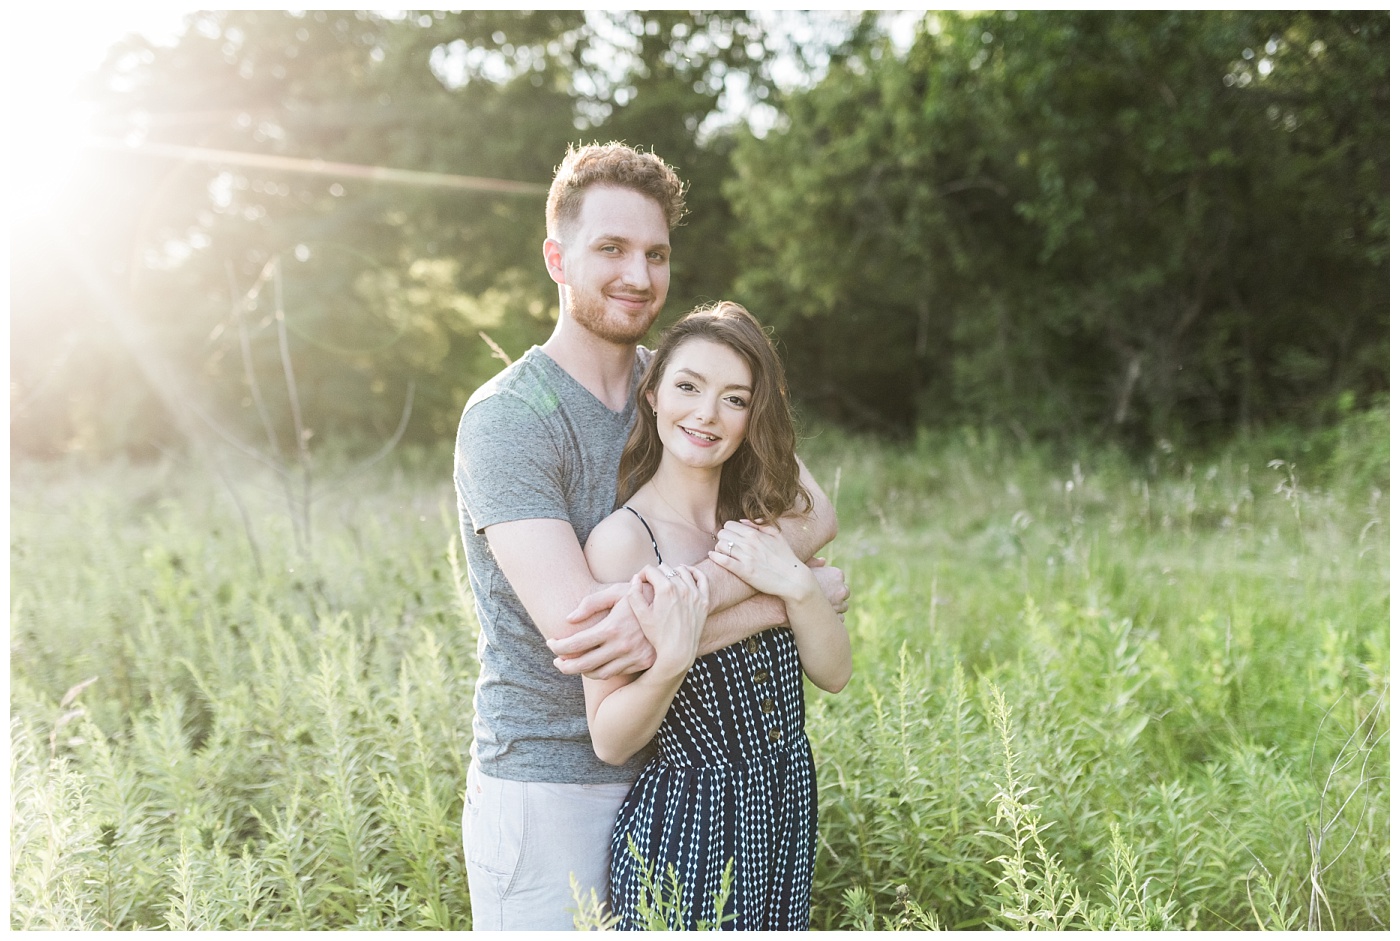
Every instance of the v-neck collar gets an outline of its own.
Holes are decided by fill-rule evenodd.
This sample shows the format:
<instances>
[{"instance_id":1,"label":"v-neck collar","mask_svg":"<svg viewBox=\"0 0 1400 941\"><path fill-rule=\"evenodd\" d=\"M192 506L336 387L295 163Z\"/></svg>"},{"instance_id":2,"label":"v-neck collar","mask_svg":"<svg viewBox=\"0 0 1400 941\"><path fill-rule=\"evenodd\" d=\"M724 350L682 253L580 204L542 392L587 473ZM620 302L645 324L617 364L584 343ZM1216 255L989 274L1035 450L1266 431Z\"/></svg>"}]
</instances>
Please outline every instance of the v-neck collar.
<instances>
[{"instance_id":1,"label":"v-neck collar","mask_svg":"<svg viewBox=\"0 0 1400 941\"><path fill-rule=\"evenodd\" d=\"M612 409L539 346L535 345L530 352L536 353L548 364L548 368L553 370L598 405L597 407L617 420L629 419L629 411L632 407L642 370L642 363L634 347L632 369L626 399L622 411Z\"/></svg>"}]
</instances>

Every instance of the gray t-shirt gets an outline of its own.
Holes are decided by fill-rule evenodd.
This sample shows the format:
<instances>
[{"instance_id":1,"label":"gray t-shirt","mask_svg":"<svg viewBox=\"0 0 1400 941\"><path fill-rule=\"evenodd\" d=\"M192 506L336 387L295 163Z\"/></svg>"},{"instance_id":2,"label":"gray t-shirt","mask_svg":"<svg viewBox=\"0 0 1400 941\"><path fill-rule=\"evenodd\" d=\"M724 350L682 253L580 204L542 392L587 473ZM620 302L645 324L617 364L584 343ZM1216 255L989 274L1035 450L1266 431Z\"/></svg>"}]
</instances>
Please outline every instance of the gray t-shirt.
<instances>
[{"instance_id":1,"label":"gray t-shirt","mask_svg":"<svg viewBox=\"0 0 1400 941\"><path fill-rule=\"evenodd\" d=\"M486 775L505 780L592 784L633 781L650 755L649 747L624 766L609 766L594 755L588 730L581 678L560 673L553 664L554 656L495 560L483 531L492 524L529 519L568 520L581 545L595 526L613 510L618 462L635 413L633 396L651 352L639 346L626 408L614 413L536 346L476 391L466 405L458 430L454 474L470 583L481 628L478 650L480 669L474 700L473 753Z\"/></svg>"}]
</instances>

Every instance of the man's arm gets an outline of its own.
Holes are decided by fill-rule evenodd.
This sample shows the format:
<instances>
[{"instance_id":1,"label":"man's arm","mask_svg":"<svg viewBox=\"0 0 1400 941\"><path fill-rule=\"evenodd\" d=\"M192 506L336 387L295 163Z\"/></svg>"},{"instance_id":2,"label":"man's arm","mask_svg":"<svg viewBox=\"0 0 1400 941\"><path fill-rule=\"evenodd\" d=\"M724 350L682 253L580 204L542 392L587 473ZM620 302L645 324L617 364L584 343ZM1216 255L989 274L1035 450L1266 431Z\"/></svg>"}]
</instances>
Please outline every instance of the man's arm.
<instances>
[{"instance_id":1,"label":"man's arm","mask_svg":"<svg viewBox=\"0 0 1400 941\"><path fill-rule=\"evenodd\" d=\"M562 672L600 679L647 670L656 656L629 605L623 600L577 621L568 617L585 594L613 594L621 600L629 587L626 582L604 585L595 580L569 523L561 520L531 519L491 525L484 530L497 563L551 649L564 660L558 663ZM710 652L760 630L786 623L783 602L766 597L755 597L708 619L704 635L717 639L702 642L702 652ZM572 650L573 659L564 658Z\"/></svg>"},{"instance_id":2,"label":"man's arm","mask_svg":"<svg viewBox=\"0 0 1400 941\"><path fill-rule=\"evenodd\" d=\"M711 615L704 626L699 649L701 655L715 651L767 629L789 623L785 604L780 599L764 594L754 594L751 598ZM814 559L807 561L827 601L843 620L848 607L849 591L845 583L844 574L840 569L825 565L823 560Z\"/></svg>"},{"instance_id":3,"label":"man's arm","mask_svg":"<svg viewBox=\"0 0 1400 941\"><path fill-rule=\"evenodd\" d=\"M484 531L498 565L547 642L568 637L586 628L593 628L596 641L592 646L607 658L603 661L610 669L607 675L639 672L650 667L655 654L625 602L605 617L596 614L571 622L568 617L582 597L605 588L594 579L570 523L553 519L528 519L490 525Z\"/></svg>"},{"instance_id":4,"label":"man's arm","mask_svg":"<svg viewBox=\"0 0 1400 941\"><path fill-rule=\"evenodd\" d=\"M709 585L711 616L706 622L700 645L701 654L712 652L751 635L786 623L786 608L780 600L757 594L750 585L707 559L695 566L706 575ZM628 606L616 604L624 596L625 586L608 586L585 598L567 617L568 621L585 629L550 641L549 646L561 659L555 663L565 673L586 675L599 680L616 674L603 655L604 637L614 630L612 614L597 622L597 614L606 611L621 612ZM799 559L810 561L820 547L833 540L838 530L834 508L803 463L799 461L800 480L811 495L813 504L806 513L790 513L781 518L778 525ZM843 574L835 567L813 566L825 594L838 612L844 612L848 595Z\"/></svg>"}]
</instances>

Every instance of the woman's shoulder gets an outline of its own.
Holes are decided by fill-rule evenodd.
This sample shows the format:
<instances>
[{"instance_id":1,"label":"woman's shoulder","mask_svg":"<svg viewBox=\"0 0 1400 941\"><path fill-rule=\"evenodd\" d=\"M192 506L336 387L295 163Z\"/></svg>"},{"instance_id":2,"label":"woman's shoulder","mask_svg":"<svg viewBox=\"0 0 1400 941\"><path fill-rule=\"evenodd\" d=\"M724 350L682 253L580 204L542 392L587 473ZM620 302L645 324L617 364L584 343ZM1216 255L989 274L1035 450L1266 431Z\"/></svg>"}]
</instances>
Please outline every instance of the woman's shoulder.
<instances>
[{"instance_id":1,"label":"woman's shoulder","mask_svg":"<svg viewBox=\"0 0 1400 941\"><path fill-rule=\"evenodd\" d=\"M629 579L646 565L657 562L655 547L650 534L640 518L624 506L603 519L591 532L584 546L585 555L593 575L599 582L617 582Z\"/></svg>"},{"instance_id":2,"label":"woman's shoulder","mask_svg":"<svg viewBox=\"0 0 1400 941\"><path fill-rule=\"evenodd\" d=\"M587 541L590 545L596 542L609 545L640 543L650 548L651 537L641 515L624 505L615 510L601 521L592 531Z\"/></svg>"}]
</instances>

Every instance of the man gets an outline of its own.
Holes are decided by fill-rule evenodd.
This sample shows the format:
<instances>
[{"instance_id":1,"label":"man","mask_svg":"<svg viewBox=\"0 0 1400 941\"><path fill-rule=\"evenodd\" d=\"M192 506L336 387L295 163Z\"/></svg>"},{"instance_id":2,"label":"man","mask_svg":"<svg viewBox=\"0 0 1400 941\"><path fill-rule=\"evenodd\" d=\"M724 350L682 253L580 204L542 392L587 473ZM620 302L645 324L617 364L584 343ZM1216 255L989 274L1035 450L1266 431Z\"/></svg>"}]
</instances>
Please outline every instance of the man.
<instances>
[{"instance_id":1,"label":"man","mask_svg":"<svg viewBox=\"0 0 1400 941\"><path fill-rule=\"evenodd\" d=\"M454 475L470 580L481 628L472 751L463 824L474 928L499 930L566 930L572 927L570 876L606 900L611 827L622 801L649 754L616 768L596 759L589 739L580 674L601 678L647 669L655 656L623 597L628 586L602 586L593 580L580 548L593 527L613 510L618 462L635 410L633 395L651 353L637 345L657 318L669 288L670 232L684 214L684 185L661 159L618 144L570 149L556 174L547 202L546 270L559 286L560 316L552 336L477 390L468 402L459 427ZM783 607L707 560L712 602L701 651L705 653L785 621ZM783 519L783 531L800 558L808 559L836 534L834 511L804 467L803 480L817 503L810 514ZM840 571L813 563L831 603L843 611L847 594Z\"/></svg>"}]
</instances>

